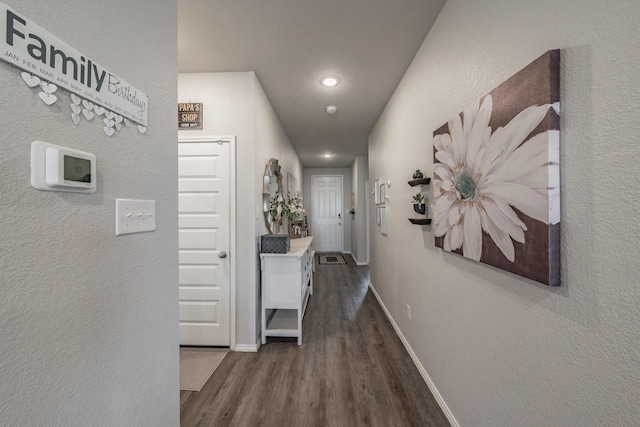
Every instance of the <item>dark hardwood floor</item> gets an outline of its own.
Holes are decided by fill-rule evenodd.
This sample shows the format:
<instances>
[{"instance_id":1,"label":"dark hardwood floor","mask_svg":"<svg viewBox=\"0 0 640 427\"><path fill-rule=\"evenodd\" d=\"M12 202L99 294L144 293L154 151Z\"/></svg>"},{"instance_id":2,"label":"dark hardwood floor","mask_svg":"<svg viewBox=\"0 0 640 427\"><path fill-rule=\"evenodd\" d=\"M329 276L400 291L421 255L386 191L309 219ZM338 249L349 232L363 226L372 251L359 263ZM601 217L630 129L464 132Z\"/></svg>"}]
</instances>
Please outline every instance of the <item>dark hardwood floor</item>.
<instances>
[{"instance_id":1,"label":"dark hardwood floor","mask_svg":"<svg viewBox=\"0 0 640 427\"><path fill-rule=\"evenodd\" d=\"M295 338L270 338L257 353L229 353L200 392L180 391L182 427L201 426L277 427L298 426L450 426L375 298L368 290L369 267L357 267L350 256L345 256L348 265L317 265L314 277L314 292L309 301L303 324L303 345L297 346Z\"/></svg>"}]
</instances>

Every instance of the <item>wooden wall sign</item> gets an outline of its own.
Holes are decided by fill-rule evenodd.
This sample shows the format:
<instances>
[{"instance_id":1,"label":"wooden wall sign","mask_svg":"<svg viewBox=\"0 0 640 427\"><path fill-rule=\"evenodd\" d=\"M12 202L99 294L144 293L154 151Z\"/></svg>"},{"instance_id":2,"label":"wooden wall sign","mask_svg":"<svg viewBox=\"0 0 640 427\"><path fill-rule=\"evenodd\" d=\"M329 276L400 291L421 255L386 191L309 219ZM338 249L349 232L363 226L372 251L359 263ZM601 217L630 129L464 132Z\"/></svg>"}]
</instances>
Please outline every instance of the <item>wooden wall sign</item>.
<instances>
[{"instance_id":1,"label":"wooden wall sign","mask_svg":"<svg viewBox=\"0 0 640 427\"><path fill-rule=\"evenodd\" d=\"M84 98L92 104L97 104L115 113L146 127L148 122L148 97L143 93L52 34L34 23L20 13L0 2L0 59L28 72L23 74L23 78L30 87L34 87L40 79L44 80L44 95L40 96L47 105L51 105L57 98L51 95L57 87L61 87Z\"/></svg>"},{"instance_id":2,"label":"wooden wall sign","mask_svg":"<svg viewBox=\"0 0 640 427\"><path fill-rule=\"evenodd\" d=\"M203 118L202 120L203 107L203 103L178 103L178 126L179 130L199 130L203 129Z\"/></svg>"}]
</instances>

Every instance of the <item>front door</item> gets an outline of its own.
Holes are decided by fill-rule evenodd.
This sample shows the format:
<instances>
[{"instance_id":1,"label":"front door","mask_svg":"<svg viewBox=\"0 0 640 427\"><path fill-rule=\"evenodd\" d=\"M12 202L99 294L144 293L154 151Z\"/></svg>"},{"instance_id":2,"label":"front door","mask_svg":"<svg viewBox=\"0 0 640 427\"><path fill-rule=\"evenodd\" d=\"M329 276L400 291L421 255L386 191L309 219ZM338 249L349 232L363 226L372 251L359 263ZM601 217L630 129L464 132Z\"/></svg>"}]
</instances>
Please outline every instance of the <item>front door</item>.
<instances>
[{"instance_id":1,"label":"front door","mask_svg":"<svg viewBox=\"0 0 640 427\"><path fill-rule=\"evenodd\" d=\"M230 141L221 142L179 142L178 176L179 180L179 299L180 345L217 346L230 346L230 266L228 253L230 249Z\"/></svg>"},{"instance_id":2,"label":"front door","mask_svg":"<svg viewBox=\"0 0 640 427\"><path fill-rule=\"evenodd\" d=\"M313 225L314 243L316 251L321 252L342 252L342 176L312 176L312 182L313 204Z\"/></svg>"}]
</instances>

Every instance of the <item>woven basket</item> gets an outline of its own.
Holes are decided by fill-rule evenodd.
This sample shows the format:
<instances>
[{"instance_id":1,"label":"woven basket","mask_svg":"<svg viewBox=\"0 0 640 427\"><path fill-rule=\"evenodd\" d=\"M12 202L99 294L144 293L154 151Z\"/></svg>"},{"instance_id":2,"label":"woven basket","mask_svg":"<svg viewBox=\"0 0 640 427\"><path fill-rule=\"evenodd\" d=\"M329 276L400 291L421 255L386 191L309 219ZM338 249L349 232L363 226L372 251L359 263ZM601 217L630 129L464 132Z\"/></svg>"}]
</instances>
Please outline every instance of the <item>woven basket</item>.
<instances>
[{"instance_id":1,"label":"woven basket","mask_svg":"<svg viewBox=\"0 0 640 427\"><path fill-rule=\"evenodd\" d=\"M290 236L287 234L275 234L271 235L261 235L261 253L288 253L290 250Z\"/></svg>"}]
</instances>

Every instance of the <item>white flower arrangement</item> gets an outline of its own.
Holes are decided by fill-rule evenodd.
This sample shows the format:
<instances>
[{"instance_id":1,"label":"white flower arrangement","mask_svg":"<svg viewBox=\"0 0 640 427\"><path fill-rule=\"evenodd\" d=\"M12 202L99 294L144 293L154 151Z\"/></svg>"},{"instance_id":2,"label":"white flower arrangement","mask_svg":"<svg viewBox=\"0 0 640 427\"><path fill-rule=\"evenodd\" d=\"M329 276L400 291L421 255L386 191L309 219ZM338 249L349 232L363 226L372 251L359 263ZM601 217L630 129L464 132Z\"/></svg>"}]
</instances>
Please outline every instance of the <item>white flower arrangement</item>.
<instances>
[{"instance_id":1,"label":"white flower arrangement","mask_svg":"<svg viewBox=\"0 0 640 427\"><path fill-rule=\"evenodd\" d=\"M296 220L300 218L304 212L303 201L302 197L297 193L292 196L288 191L286 199L279 193L269 198L269 211L272 218L276 221L284 217L290 220Z\"/></svg>"}]
</instances>

